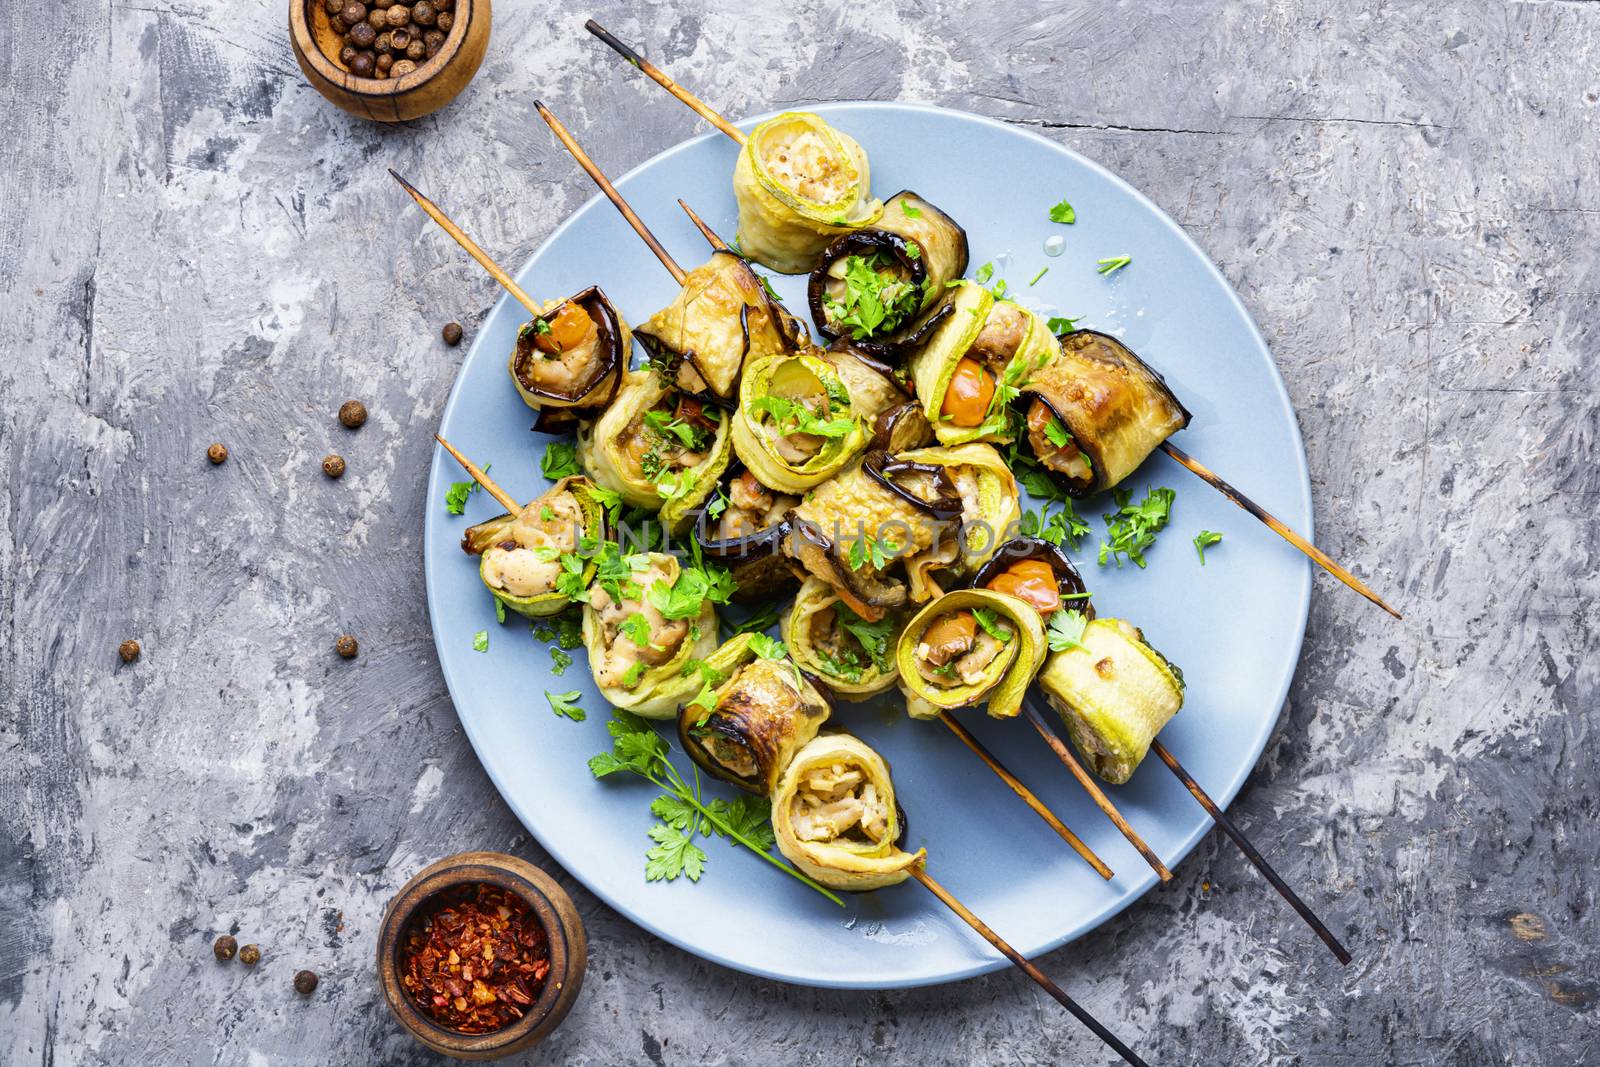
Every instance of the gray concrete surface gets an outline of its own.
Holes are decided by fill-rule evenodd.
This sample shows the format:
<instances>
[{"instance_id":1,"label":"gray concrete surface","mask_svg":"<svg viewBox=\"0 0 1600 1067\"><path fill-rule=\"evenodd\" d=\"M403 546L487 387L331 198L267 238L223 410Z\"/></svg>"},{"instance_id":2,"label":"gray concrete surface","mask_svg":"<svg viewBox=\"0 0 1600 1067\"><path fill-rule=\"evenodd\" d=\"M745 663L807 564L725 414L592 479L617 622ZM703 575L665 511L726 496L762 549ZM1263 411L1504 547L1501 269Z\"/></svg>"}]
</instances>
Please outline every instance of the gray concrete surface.
<instances>
[{"instance_id":1,"label":"gray concrete surface","mask_svg":"<svg viewBox=\"0 0 1600 1067\"><path fill-rule=\"evenodd\" d=\"M1306 431L1321 541L1406 611L1398 625L1319 575L1303 657L1285 717L1235 811L1321 910L1355 929L1356 964L1341 971L1215 835L1180 868L1177 882L1043 965L1158 1064L1600 1064L1596 924L1597 439L1600 435L1600 3L1479 1L992 4L822 2L551 5L500 0L491 55L470 91L442 114L391 130L347 119L303 84L285 39L284 0L64 0L0 8L0 821L0 1061L19 1064L428 1063L379 1002L369 959L380 906L431 858L469 847L508 849L549 864L490 787L460 729L433 657L419 563L427 441L462 353L436 342L443 321L478 322L496 289L398 196L387 163L474 210L477 235L518 261L592 190L528 110L535 95L553 103L611 169L630 165L702 127L580 32L585 14L599 17L736 114L815 99L913 99L968 109L1038 129L1118 171L1184 224L1238 288L1270 341ZM1098 1043L1015 973L918 992L855 995L785 987L723 971L644 935L568 880L592 933L591 977L577 1010L532 1063L1107 1063ZM211 937L235 926L267 949L256 971L211 962ZM367 400L373 421L350 435L332 417L347 396ZM332 636L348 628L365 642L353 664L332 656ZM300 965L324 975L312 999L288 989ZM330 449L351 464L338 484L317 470ZM116 661L125 636L145 644L136 666ZM234 450L222 469L203 458L212 439Z\"/></svg>"}]
</instances>

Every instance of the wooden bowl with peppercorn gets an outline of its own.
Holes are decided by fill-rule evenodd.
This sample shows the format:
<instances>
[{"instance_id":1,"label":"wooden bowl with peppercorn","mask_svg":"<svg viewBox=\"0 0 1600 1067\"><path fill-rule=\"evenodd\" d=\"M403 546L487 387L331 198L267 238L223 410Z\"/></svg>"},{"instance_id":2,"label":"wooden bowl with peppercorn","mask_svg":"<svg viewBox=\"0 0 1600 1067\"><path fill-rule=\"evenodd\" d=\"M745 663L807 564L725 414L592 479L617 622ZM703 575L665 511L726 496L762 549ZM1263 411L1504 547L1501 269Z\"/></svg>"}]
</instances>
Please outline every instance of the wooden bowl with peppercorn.
<instances>
[{"instance_id":1,"label":"wooden bowl with peppercorn","mask_svg":"<svg viewBox=\"0 0 1600 1067\"><path fill-rule=\"evenodd\" d=\"M491 0L289 0L290 39L300 67L313 86L334 104L353 115L381 122L400 122L425 116L450 103L473 78L487 50L491 24Z\"/></svg>"},{"instance_id":2,"label":"wooden bowl with peppercorn","mask_svg":"<svg viewBox=\"0 0 1600 1067\"><path fill-rule=\"evenodd\" d=\"M394 1016L413 1037L434 1051L465 1060L489 1060L533 1048L562 1022L578 996L587 963L586 934L569 895L543 871L515 857L493 852L470 852L437 861L411 879L388 905L378 934L377 965L385 999Z\"/></svg>"}]
</instances>

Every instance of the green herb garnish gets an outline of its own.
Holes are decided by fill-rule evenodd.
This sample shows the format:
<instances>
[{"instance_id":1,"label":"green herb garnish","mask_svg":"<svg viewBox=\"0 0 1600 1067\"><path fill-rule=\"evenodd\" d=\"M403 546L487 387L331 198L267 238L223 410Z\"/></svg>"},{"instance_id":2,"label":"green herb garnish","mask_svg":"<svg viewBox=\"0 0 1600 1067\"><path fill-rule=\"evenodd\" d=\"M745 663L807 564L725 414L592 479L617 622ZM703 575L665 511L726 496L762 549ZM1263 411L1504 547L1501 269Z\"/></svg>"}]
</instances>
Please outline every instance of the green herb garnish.
<instances>
[{"instance_id":1,"label":"green herb garnish","mask_svg":"<svg viewBox=\"0 0 1600 1067\"><path fill-rule=\"evenodd\" d=\"M1061 609L1054 613L1049 620L1047 630L1047 639L1050 650L1058 652L1074 648L1088 651L1082 641L1087 625L1087 618L1083 612L1073 609Z\"/></svg>"},{"instance_id":2,"label":"green herb garnish","mask_svg":"<svg viewBox=\"0 0 1600 1067\"><path fill-rule=\"evenodd\" d=\"M1063 224L1074 224L1076 219L1075 211L1069 202L1064 199L1049 209L1048 216L1051 222Z\"/></svg>"},{"instance_id":3,"label":"green herb garnish","mask_svg":"<svg viewBox=\"0 0 1600 1067\"><path fill-rule=\"evenodd\" d=\"M572 443L556 441L546 445L541 461L541 471L544 477L553 481L570 476L576 476L582 472L577 459L576 446Z\"/></svg>"},{"instance_id":4,"label":"green herb garnish","mask_svg":"<svg viewBox=\"0 0 1600 1067\"><path fill-rule=\"evenodd\" d=\"M1119 568L1124 555L1142 569L1146 566L1143 553L1155 543L1157 533L1167 525L1176 492L1168 488L1150 489L1143 501L1136 505L1130 503L1131 493L1124 489L1113 490L1114 500L1118 508L1116 512L1104 516L1108 529L1109 542L1101 541L1097 562L1102 566L1114 558Z\"/></svg>"},{"instance_id":5,"label":"green herb garnish","mask_svg":"<svg viewBox=\"0 0 1600 1067\"><path fill-rule=\"evenodd\" d=\"M472 648L477 652L484 653L488 652L489 642L489 636L487 630L480 630L475 633L472 644Z\"/></svg>"},{"instance_id":6,"label":"green herb garnish","mask_svg":"<svg viewBox=\"0 0 1600 1067\"><path fill-rule=\"evenodd\" d=\"M463 515L468 496L480 487L474 479L462 482L452 482L448 489L445 498L445 506L448 513L454 515ZM486 475L493 464L484 466L483 470Z\"/></svg>"},{"instance_id":7,"label":"green herb garnish","mask_svg":"<svg viewBox=\"0 0 1600 1067\"><path fill-rule=\"evenodd\" d=\"M575 721L584 721L587 713L575 703L581 696L580 691L572 691L558 694L554 694L547 690L545 694L552 710L555 715L565 717Z\"/></svg>"},{"instance_id":8,"label":"green herb garnish","mask_svg":"<svg viewBox=\"0 0 1600 1067\"><path fill-rule=\"evenodd\" d=\"M1049 267L1045 266L1038 271L1028 283L1031 288L1048 272Z\"/></svg>"},{"instance_id":9,"label":"green herb garnish","mask_svg":"<svg viewBox=\"0 0 1600 1067\"><path fill-rule=\"evenodd\" d=\"M1097 274L1108 275L1131 264L1131 257L1125 256L1120 256L1097 260Z\"/></svg>"},{"instance_id":10,"label":"green herb garnish","mask_svg":"<svg viewBox=\"0 0 1600 1067\"><path fill-rule=\"evenodd\" d=\"M1053 335L1060 336L1072 333L1077 329L1076 324L1081 318L1058 317L1049 317L1047 327Z\"/></svg>"},{"instance_id":11,"label":"green herb garnish","mask_svg":"<svg viewBox=\"0 0 1600 1067\"><path fill-rule=\"evenodd\" d=\"M860 570L870 563L875 570L883 570L896 556L899 550L897 545L886 542L881 542L863 532L862 536L851 544L848 557L852 569Z\"/></svg>"},{"instance_id":12,"label":"green herb garnish","mask_svg":"<svg viewBox=\"0 0 1600 1067\"><path fill-rule=\"evenodd\" d=\"M892 274L896 261L880 252L870 257L854 255L846 256L843 300L828 294L823 297L824 311L835 327L850 329L855 340L867 339L879 333L891 332L914 315L921 305L922 288Z\"/></svg>"},{"instance_id":13,"label":"green herb garnish","mask_svg":"<svg viewBox=\"0 0 1600 1067\"><path fill-rule=\"evenodd\" d=\"M1013 633L1002 625L995 613L981 607L972 609L974 617L981 628L1001 644L1008 644L1012 639Z\"/></svg>"},{"instance_id":14,"label":"green herb garnish","mask_svg":"<svg viewBox=\"0 0 1600 1067\"><path fill-rule=\"evenodd\" d=\"M1193 541L1202 566L1205 564L1205 549L1220 542L1224 536L1220 533L1202 529Z\"/></svg>"}]
</instances>

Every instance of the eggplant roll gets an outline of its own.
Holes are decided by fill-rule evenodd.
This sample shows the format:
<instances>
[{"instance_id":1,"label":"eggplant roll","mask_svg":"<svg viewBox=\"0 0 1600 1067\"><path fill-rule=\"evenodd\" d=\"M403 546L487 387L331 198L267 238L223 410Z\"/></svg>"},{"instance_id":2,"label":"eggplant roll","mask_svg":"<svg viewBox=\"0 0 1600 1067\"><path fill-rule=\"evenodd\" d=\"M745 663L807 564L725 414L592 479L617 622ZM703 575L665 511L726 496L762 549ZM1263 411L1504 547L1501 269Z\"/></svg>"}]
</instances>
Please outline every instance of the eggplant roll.
<instances>
[{"instance_id":1,"label":"eggplant roll","mask_svg":"<svg viewBox=\"0 0 1600 1067\"><path fill-rule=\"evenodd\" d=\"M746 256L782 274L799 274L809 271L821 251L836 237L876 221L884 205L870 195L870 165L859 143L810 112L785 112L756 127L738 156L732 182L739 208L738 245Z\"/></svg>"},{"instance_id":2,"label":"eggplant roll","mask_svg":"<svg viewBox=\"0 0 1600 1067\"><path fill-rule=\"evenodd\" d=\"M735 598L744 603L759 599L774 601L780 598L796 580L781 547L788 530L784 517L799 501L798 497L778 492L763 484L750 471L736 465L707 504L692 533L703 559L729 570L735 585Z\"/></svg>"},{"instance_id":3,"label":"eggplant roll","mask_svg":"<svg viewBox=\"0 0 1600 1067\"><path fill-rule=\"evenodd\" d=\"M1167 438L1188 425L1191 416L1160 376L1117 339L1094 331L1077 331L1060 338L1059 353L1020 388L1026 405L1027 437L1034 454L1056 480L1075 498L1115 487Z\"/></svg>"},{"instance_id":4,"label":"eggplant roll","mask_svg":"<svg viewBox=\"0 0 1600 1067\"><path fill-rule=\"evenodd\" d=\"M604 508L593 493L594 486L586 477L565 477L514 516L508 513L469 528L462 539L463 551L480 557L479 574L494 598L510 610L530 618L559 614L572 600L554 590L562 570L559 556L579 551L580 541L598 542L604 532ZM585 560L584 580L589 582L594 570L593 561Z\"/></svg>"},{"instance_id":5,"label":"eggplant roll","mask_svg":"<svg viewBox=\"0 0 1600 1067\"><path fill-rule=\"evenodd\" d=\"M898 641L896 655L902 688L907 697L908 711L915 717L935 717L940 711L971 707L987 701L987 713L993 718L1013 718L1020 713L1023 698L1045 658L1047 647L1042 617L1026 601L988 589L966 589L948 593L926 606L913 617Z\"/></svg>"},{"instance_id":6,"label":"eggplant roll","mask_svg":"<svg viewBox=\"0 0 1600 1067\"><path fill-rule=\"evenodd\" d=\"M750 793L770 796L783 772L803 746L814 738L832 713L829 702L789 659L760 659L748 648L750 635L739 635L745 644L716 668L726 677L713 691L711 708L686 702L678 712L678 733L685 750L701 769Z\"/></svg>"},{"instance_id":7,"label":"eggplant roll","mask_svg":"<svg viewBox=\"0 0 1600 1067\"><path fill-rule=\"evenodd\" d=\"M779 851L797 867L822 885L844 891L868 891L905 881L910 868L925 858L925 849L909 854L897 846L902 827L888 764L877 752L855 737L843 733L819 736L800 749L783 773L772 795L771 818Z\"/></svg>"},{"instance_id":8,"label":"eggplant roll","mask_svg":"<svg viewBox=\"0 0 1600 1067\"><path fill-rule=\"evenodd\" d=\"M941 444L956 444L970 441L1009 442L1016 437L1010 403L1038 371L1057 357L1058 345L1045 320L1012 300L997 299L983 286L964 281L953 289L953 313L943 320L911 359L910 367L917 394Z\"/></svg>"},{"instance_id":9,"label":"eggplant roll","mask_svg":"<svg viewBox=\"0 0 1600 1067\"><path fill-rule=\"evenodd\" d=\"M1017 483L1007 463L995 448L985 443L971 443L950 447L936 446L902 453L897 457L901 462L937 466L947 471L961 505L958 532L919 557L906 558L912 601L920 603L940 594L932 576L935 571L944 570L963 578L971 575L994 555L1003 540L1020 520L1022 514Z\"/></svg>"},{"instance_id":10,"label":"eggplant roll","mask_svg":"<svg viewBox=\"0 0 1600 1067\"><path fill-rule=\"evenodd\" d=\"M740 404L732 419L733 448L740 461L765 485L784 493L799 494L840 471L865 447L872 419L856 413L849 390L834 366L818 348L791 353L779 353L755 358L745 369L740 390Z\"/></svg>"},{"instance_id":11,"label":"eggplant roll","mask_svg":"<svg viewBox=\"0 0 1600 1067\"><path fill-rule=\"evenodd\" d=\"M703 265L689 272L673 302L640 325L634 336L653 362L682 391L731 406L744 362L753 356L794 350L807 340L806 330L770 293L746 261L731 252L717 252Z\"/></svg>"},{"instance_id":12,"label":"eggplant roll","mask_svg":"<svg viewBox=\"0 0 1600 1067\"><path fill-rule=\"evenodd\" d=\"M582 620L582 633L593 677L603 697L614 706L650 718L671 718L679 703L695 694L701 682L694 670L684 671L690 660L708 660L717 649L718 620L712 603L704 602L698 615L691 619L666 619L651 600L650 591L659 584L669 588L677 581L681 569L675 556L664 553L645 553L627 557L633 569L629 579L619 582L597 581L590 586ZM643 616L648 633L643 640L624 630L624 624L635 615Z\"/></svg>"},{"instance_id":13,"label":"eggplant roll","mask_svg":"<svg viewBox=\"0 0 1600 1067\"><path fill-rule=\"evenodd\" d=\"M572 415L593 418L611 399L631 360L631 331L621 315L598 287L591 287L564 300L546 303L543 312L521 328L509 359L509 372L520 395L528 406L545 413L569 409Z\"/></svg>"},{"instance_id":14,"label":"eggplant roll","mask_svg":"<svg viewBox=\"0 0 1600 1067\"><path fill-rule=\"evenodd\" d=\"M1050 704L1061 717L1076 748L1100 777L1113 784L1122 784L1130 778L1146 754L1153 739L1183 704L1184 686L1181 672L1146 642L1140 629L1122 620L1101 618L1088 623L1077 647L1050 654L1038 680Z\"/></svg>"},{"instance_id":15,"label":"eggplant roll","mask_svg":"<svg viewBox=\"0 0 1600 1067\"><path fill-rule=\"evenodd\" d=\"M579 463L596 484L620 494L626 504L659 511L661 522L669 531L678 532L689 522L692 513L710 497L729 462L732 435L729 420L722 412L662 382L658 375L640 368L627 374L615 399L598 420L580 427L576 438Z\"/></svg>"},{"instance_id":16,"label":"eggplant roll","mask_svg":"<svg viewBox=\"0 0 1600 1067\"><path fill-rule=\"evenodd\" d=\"M969 258L966 232L938 208L908 190L889 198L877 222L836 239L824 249L811 273L808 286L808 303L819 333L829 340L842 337L882 358L895 360L926 337L948 313L947 284L965 274Z\"/></svg>"},{"instance_id":17,"label":"eggplant roll","mask_svg":"<svg viewBox=\"0 0 1600 1067\"><path fill-rule=\"evenodd\" d=\"M859 699L891 689L898 677L894 647L904 619L895 612L874 623L856 614L829 584L815 577L806 579L781 624L781 636L796 664L840 696Z\"/></svg>"}]
</instances>

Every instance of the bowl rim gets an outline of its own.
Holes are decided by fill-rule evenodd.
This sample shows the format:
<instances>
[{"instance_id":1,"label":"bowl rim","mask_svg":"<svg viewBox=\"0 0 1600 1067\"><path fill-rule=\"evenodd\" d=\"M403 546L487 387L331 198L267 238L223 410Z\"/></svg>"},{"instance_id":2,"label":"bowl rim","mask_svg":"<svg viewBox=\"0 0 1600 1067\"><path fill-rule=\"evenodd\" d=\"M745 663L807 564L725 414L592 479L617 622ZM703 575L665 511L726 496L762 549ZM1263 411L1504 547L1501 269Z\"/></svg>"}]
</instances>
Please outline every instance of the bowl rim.
<instances>
[{"instance_id":1,"label":"bowl rim","mask_svg":"<svg viewBox=\"0 0 1600 1067\"><path fill-rule=\"evenodd\" d=\"M443 71L461 51L478 8L473 0L456 0L456 19L439 52L419 65L416 70L397 78L381 79L354 75L322 50L313 26L314 17L309 8L319 0L290 0L291 38L301 46L298 50L321 77L349 92L372 97L397 96L421 86Z\"/></svg>"},{"instance_id":2,"label":"bowl rim","mask_svg":"<svg viewBox=\"0 0 1600 1067\"><path fill-rule=\"evenodd\" d=\"M506 1049L546 1023L558 1009L567 986L576 984L572 970L584 965L575 958L574 941L561 916L557 897L566 898L565 892L544 871L516 857L499 853L469 852L443 858L414 875L386 905L377 938L377 962L384 999L401 1026L426 1043L452 1052L487 1053ZM403 987L400 965L403 932L418 912L445 890L472 883L487 883L518 894L530 907L548 937L550 966L538 997L521 1018L497 1030L482 1034L466 1034L441 1025L422 1010Z\"/></svg>"}]
</instances>

